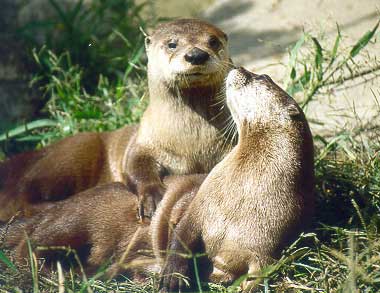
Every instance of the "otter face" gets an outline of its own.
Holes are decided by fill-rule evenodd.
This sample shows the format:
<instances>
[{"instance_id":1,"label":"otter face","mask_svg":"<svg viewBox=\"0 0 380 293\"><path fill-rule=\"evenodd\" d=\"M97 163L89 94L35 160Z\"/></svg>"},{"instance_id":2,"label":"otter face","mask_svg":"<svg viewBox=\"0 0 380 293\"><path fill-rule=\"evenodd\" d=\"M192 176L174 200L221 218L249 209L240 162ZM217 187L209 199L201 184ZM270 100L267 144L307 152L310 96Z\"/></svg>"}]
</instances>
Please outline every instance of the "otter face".
<instances>
[{"instance_id":1,"label":"otter face","mask_svg":"<svg viewBox=\"0 0 380 293\"><path fill-rule=\"evenodd\" d=\"M294 116L298 115L302 112L296 103L287 93L274 83L270 77L266 75L258 75L248 71L243 68L240 68L231 70L227 77L227 93L227 104L230 110L235 123L240 127L244 121L250 122L254 121L261 122L276 121L276 125L284 123L290 120Z\"/></svg>"},{"instance_id":2,"label":"otter face","mask_svg":"<svg viewBox=\"0 0 380 293\"><path fill-rule=\"evenodd\" d=\"M177 85L181 87L189 87L214 84L220 84L224 78L231 65L228 49L227 37L221 30L206 22L194 19L182 19L160 25L152 35L146 39L146 47L148 58L148 68L149 74L170 85Z\"/></svg>"}]
</instances>

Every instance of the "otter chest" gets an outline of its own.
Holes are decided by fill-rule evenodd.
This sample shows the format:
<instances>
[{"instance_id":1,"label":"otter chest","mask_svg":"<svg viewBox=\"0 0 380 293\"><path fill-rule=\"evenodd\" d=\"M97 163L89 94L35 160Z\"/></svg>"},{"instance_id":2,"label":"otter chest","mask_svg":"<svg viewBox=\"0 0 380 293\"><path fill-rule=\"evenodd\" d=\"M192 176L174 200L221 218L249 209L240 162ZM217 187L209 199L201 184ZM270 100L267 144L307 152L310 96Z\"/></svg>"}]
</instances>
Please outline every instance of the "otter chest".
<instances>
[{"instance_id":1,"label":"otter chest","mask_svg":"<svg viewBox=\"0 0 380 293\"><path fill-rule=\"evenodd\" d=\"M185 135L178 144L179 141L174 141L161 147L159 152L157 154L157 162L170 174L179 174L202 173L209 172L218 162L222 160L225 155L226 143L225 141L217 139L209 139L193 137Z\"/></svg>"},{"instance_id":2,"label":"otter chest","mask_svg":"<svg viewBox=\"0 0 380 293\"><path fill-rule=\"evenodd\" d=\"M164 104L161 108L165 114L159 117L159 122L156 118L157 127L152 127L151 123L153 110L147 113L146 117L141 123L137 140L139 144L149 147L152 151L155 159L161 168L169 174L179 174L202 173L209 172L217 163L223 159L225 155L230 149L230 145L223 136L221 130L214 126L208 121L200 115L186 108L176 109L177 110L169 109Z\"/></svg>"}]
</instances>

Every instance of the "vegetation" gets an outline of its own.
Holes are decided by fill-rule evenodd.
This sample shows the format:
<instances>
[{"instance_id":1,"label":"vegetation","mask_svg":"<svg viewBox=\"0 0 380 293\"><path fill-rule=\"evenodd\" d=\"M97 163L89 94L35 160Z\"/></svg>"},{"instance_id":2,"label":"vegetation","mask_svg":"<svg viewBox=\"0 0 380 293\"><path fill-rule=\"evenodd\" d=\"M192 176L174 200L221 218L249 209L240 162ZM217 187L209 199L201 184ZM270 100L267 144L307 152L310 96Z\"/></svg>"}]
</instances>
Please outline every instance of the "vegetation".
<instances>
[{"instance_id":1,"label":"vegetation","mask_svg":"<svg viewBox=\"0 0 380 293\"><path fill-rule=\"evenodd\" d=\"M154 25L154 20L148 18L142 19L141 15L144 9L149 9L150 2L142 2L138 5L132 0L90 1L88 5L82 0L76 2L75 6L65 8L56 0L47 0L58 16L49 20L42 20L29 23L17 31L18 36L25 42L30 54L30 59L34 61L36 74L30 83L41 91L41 99L47 103L41 114L41 119L14 128L0 135L0 145L3 152L7 155L29 148L44 145L52 141L81 131L90 130L102 131L115 129L127 123L137 122L146 103L145 101L139 102L144 96L146 85L146 77L143 35L140 30ZM43 45L38 44L43 38Z\"/></svg>"},{"instance_id":2,"label":"vegetation","mask_svg":"<svg viewBox=\"0 0 380 293\"><path fill-rule=\"evenodd\" d=\"M122 125L138 121L144 108L144 96L146 85L142 36L138 31L139 26L150 26L154 22L140 19L141 10L145 4L137 5L131 0L94 1L93 5L85 6L82 0L68 11L62 10L56 0L49 3L57 10L59 18L48 24L31 24L19 32L35 48L31 53L39 69L31 85L40 86L47 101L42 118L10 130L0 136L1 147L6 155L19 150L18 146L27 143L27 147L40 147L60 138L85 130L101 131L114 129ZM316 187L318 204L314 227L304 234L285 250L279 262L266 268L257 282L261 292L380 292L380 120L364 124L358 123L355 131L342 130L324 137L316 136L315 141L317 147L315 165L317 178ZM325 39L306 32L290 51L289 73L284 79L288 92L296 96L307 113L308 107L312 107L312 102L323 98L325 93L356 80L365 81L379 74L380 64L376 57L363 53L372 42L380 41L380 36L377 24L352 46L344 48L341 33L338 26L336 40L331 44L325 44ZM39 261L31 256L29 267L16 269L6 251L0 251L0 292L19 292L21 287L33 292L154 292L154 277L145 285L137 284L123 278L105 281L101 279L102 268L96 276L89 278L82 272L63 273L59 264L56 273L48 275L39 272ZM33 40L33 29L42 27L47 33L46 44L41 48ZM211 292L236 292L241 279L228 288L215 284L209 285ZM57 38L54 33L58 26L63 33ZM373 92L374 99L379 99L380 93ZM73 45L68 48L64 47L69 43Z\"/></svg>"}]
</instances>

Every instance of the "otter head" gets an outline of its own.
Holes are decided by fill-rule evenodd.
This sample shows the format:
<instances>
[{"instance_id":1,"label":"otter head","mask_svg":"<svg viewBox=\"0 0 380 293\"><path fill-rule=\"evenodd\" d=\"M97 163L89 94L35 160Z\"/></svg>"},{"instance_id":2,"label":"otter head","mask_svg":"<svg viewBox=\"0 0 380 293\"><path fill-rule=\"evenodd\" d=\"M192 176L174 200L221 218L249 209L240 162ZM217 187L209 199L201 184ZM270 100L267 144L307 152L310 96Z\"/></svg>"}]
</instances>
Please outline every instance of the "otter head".
<instances>
[{"instance_id":1,"label":"otter head","mask_svg":"<svg viewBox=\"0 0 380 293\"><path fill-rule=\"evenodd\" d=\"M274 127L280 127L299 115L303 115L302 111L297 104L287 93L274 83L270 77L266 75L258 75L248 71L243 68L238 68L230 71L227 77L226 86L227 104L240 133L241 129L248 124L255 124L259 123L263 125L270 125Z\"/></svg>"},{"instance_id":2,"label":"otter head","mask_svg":"<svg viewBox=\"0 0 380 293\"><path fill-rule=\"evenodd\" d=\"M146 49L148 57L148 69L149 79L163 82L169 87L190 88L195 87L208 86L214 84L219 87L223 81L231 65L228 49L227 38L226 34L216 27L204 21L193 19L181 19L159 25L153 33L146 38Z\"/></svg>"}]
</instances>

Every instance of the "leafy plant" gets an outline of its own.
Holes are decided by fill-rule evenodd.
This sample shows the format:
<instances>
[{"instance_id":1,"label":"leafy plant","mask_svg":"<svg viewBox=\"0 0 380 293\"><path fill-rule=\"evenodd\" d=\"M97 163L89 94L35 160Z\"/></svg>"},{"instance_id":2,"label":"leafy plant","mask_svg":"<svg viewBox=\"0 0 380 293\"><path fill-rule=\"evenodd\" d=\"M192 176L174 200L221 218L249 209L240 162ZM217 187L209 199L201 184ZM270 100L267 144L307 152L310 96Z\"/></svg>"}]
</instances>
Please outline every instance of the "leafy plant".
<instances>
[{"instance_id":1,"label":"leafy plant","mask_svg":"<svg viewBox=\"0 0 380 293\"><path fill-rule=\"evenodd\" d=\"M338 86L349 80L365 76L371 74L375 74L380 71L380 62L374 55L370 62L371 66L363 67L358 65L355 60L358 55L369 43L374 37L379 27L380 21L378 21L372 30L365 33L349 50L340 49L342 37L339 26L337 24L337 34L334 44L330 50L323 48L318 39L307 33L302 36L291 50L289 62L290 73L286 83L287 90L290 95L294 95L300 93L304 96L300 104L304 109L320 90L325 87ZM302 47L308 48L300 54Z\"/></svg>"}]
</instances>

